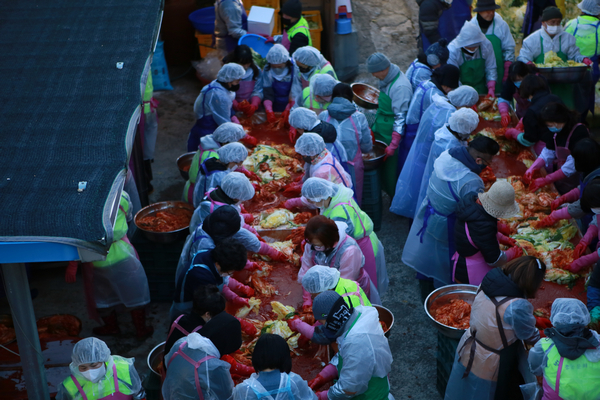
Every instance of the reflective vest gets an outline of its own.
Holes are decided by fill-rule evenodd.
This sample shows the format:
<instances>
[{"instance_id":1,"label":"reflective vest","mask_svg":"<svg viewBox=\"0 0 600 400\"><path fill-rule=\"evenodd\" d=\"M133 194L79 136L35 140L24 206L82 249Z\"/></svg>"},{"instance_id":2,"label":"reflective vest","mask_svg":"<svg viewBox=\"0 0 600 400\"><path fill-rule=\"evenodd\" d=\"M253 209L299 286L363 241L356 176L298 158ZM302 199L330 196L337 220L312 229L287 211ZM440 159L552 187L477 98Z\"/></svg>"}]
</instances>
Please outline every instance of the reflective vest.
<instances>
[{"instance_id":1,"label":"reflective vest","mask_svg":"<svg viewBox=\"0 0 600 400\"><path fill-rule=\"evenodd\" d=\"M578 46L582 55L590 58L600 54L600 45L598 35L598 29L600 25L600 19L590 16L581 16L570 21L565 28L565 31L575 37L577 46Z\"/></svg>"},{"instance_id":2,"label":"reflective vest","mask_svg":"<svg viewBox=\"0 0 600 400\"><path fill-rule=\"evenodd\" d=\"M112 243L105 260L99 261L94 261L93 264L96 267L104 267L109 266L121 261L135 253L132 246L124 240L120 240L126 237L128 231L127 216L129 210L130 204L129 198L126 192L122 191L119 207L115 223Z\"/></svg>"},{"instance_id":3,"label":"reflective vest","mask_svg":"<svg viewBox=\"0 0 600 400\"><path fill-rule=\"evenodd\" d=\"M325 74L330 72L331 70L332 74L329 75L332 75L337 81L337 76L333 67L329 62L320 69L316 69L313 75L313 76L317 74Z\"/></svg>"},{"instance_id":4,"label":"reflective vest","mask_svg":"<svg viewBox=\"0 0 600 400\"><path fill-rule=\"evenodd\" d=\"M104 377L99 383L94 383L83 378L75 377L82 388L88 400L100 399L112 395L115 391L112 368L108 368L108 363L104 363L107 371L105 378ZM124 394L133 394L131 390L132 382L129 363L124 359L118 356L113 356L113 361L116 367L119 383L119 391ZM73 400L83 399L80 393L72 378L68 377L63 381L63 385ZM100 392L100 382L102 383L102 389Z\"/></svg>"},{"instance_id":5,"label":"reflective vest","mask_svg":"<svg viewBox=\"0 0 600 400\"><path fill-rule=\"evenodd\" d=\"M367 306L371 306L371 303L366 295L363 290L357 282L344 278L340 278L334 290L344 298L348 306L355 307L360 305Z\"/></svg>"},{"instance_id":6,"label":"reflective vest","mask_svg":"<svg viewBox=\"0 0 600 400\"><path fill-rule=\"evenodd\" d=\"M301 106L313 110L326 110L331 103L332 102L322 103L317 101L315 96L313 96L311 92L310 87L303 88L302 96L303 102Z\"/></svg>"},{"instance_id":7,"label":"reflective vest","mask_svg":"<svg viewBox=\"0 0 600 400\"><path fill-rule=\"evenodd\" d=\"M549 386L556 392L558 390L559 395L562 399L569 400L577 400L596 399L600 398L600 386L598 383L600 376L600 362L592 363L583 355L575 360L570 360L566 358L562 358L550 338L541 338L542 349L546 352L550 347L550 351L547 354L547 365L544 369L544 378ZM562 361L562 366L559 379L559 388L556 388L557 374Z\"/></svg>"},{"instance_id":8,"label":"reflective vest","mask_svg":"<svg viewBox=\"0 0 600 400\"><path fill-rule=\"evenodd\" d=\"M308 23L304 17L301 17L296 24L286 31L290 42L296 34L301 33L308 37L308 46L312 46L312 41L309 29Z\"/></svg>"},{"instance_id":9,"label":"reflective vest","mask_svg":"<svg viewBox=\"0 0 600 400\"><path fill-rule=\"evenodd\" d=\"M152 110L151 106L151 102L153 94L153 88L152 71L149 72L147 80L143 97L143 110L144 114L150 113Z\"/></svg>"}]
</instances>

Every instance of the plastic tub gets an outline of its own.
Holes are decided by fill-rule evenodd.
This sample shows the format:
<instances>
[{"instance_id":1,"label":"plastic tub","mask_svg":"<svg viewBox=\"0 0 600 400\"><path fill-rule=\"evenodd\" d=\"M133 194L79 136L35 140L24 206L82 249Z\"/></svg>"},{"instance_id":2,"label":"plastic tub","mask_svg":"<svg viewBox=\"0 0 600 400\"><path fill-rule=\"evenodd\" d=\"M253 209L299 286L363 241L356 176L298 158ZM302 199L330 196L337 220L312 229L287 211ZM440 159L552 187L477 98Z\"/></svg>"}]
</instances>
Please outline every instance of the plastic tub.
<instances>
[{"instance_id":1,"label":"plastic tub","mask_svg":"<svg viewBox=\"0 0 600 400\"><path fill-rule=\"evenodd\" d=\"M246 34L239 39L238 44L239 45L245 44L254 50L258 53L265 59L269 50L273 47L274 43L266 43L266 38L259 35L253 34Z\"/></svg>"},{"instance_id":2,"label":"plastic tub","mask_svg":"<svg viewBox=\"0 0 600 400\"><path fill-rule=\"evenodd\" d=\"M216 14L215 13L215 6L200 9L193 12L188 17L191 22L196 30L204 34L212 34L214 31Z\"/></svg>"}]
</instances>

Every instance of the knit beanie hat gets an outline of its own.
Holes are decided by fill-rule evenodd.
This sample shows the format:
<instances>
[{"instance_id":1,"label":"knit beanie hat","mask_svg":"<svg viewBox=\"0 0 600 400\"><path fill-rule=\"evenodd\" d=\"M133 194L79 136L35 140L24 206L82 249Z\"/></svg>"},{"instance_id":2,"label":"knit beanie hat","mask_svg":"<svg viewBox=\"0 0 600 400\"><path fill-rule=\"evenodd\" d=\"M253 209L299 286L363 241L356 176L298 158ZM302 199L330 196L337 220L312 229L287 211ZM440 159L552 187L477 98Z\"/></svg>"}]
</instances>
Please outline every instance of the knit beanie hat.
<instances>
[{"instance_id":1,"label":"knit beanie hat","mask_svg":"<svg viewBox=\"0 0 600 400\"><path fill-rule=\"evenodd\" d=\"M553 19L561 19L562 21L563 16L559 8L558 7L550 6L551 7L547 7L543 10L542 17L542 22L547 21Z\"/></svg>"},{"instance_id":2,"label":"knit beanie hat","mask_svg":"<svg viewBox=\"0 0 600 400\"><path fill-rule=\"evenodd\" d=\"M377 52L368 57L366 64L367 64L367 69L369 73L379 72L384 70L389 67L391 64L388 58L384 54Z\"/></svg>"},{"instance_id":3,"label":"knit beanie hat","mask_svg":"<svg viewBox=\"0 0 600 400\"><path fill-rule=\"evenodd\" d=\"M298 0L288 0L282 7L281 12L293 18L301 18L302 16L302 5L300 1Z\"/></svg>"},{"instance_id":4,"label":"knit beanie hat","mask_svg":"<svg viewBox=\"0 0 600 400\"><path fill-rule=\"evenodd\" d=\"M338 333L345 324L350 319L353 310L349 307L344 298L334 291L328 290L318 295L313 302L313 313L316 320L326 319L325 327L334 332Z\"/></svg>"},{"instance_id":5,"label":"knit beanie hat","mask_svg":"<svg viewBox=\"0 0 600 400\"><path fill-rule=\"evenodd\" d=\"M432 74L440 85L448 86L452 89L458 88L459 84L459 80L460 72L459 68L451 64L446 64L434 70Z\"/></svg>"},{"instance_id":6,"label":"knit beanie hat","mask_svg":"<svg viewBox=\"0 0 600 400\"><path fill-rule=\"evenodd\" d=\"M430 66L434 66L440 64L446 64L449 57L448 42L446 38L442 38L437 42L429 46L425 52L425 54L427 57L427 63Z\"/></svg>"},{"instance_id":7,"label":"knit beanie hat","mask_svg":"<svg viewBox=\"0 0 600 400\"><path fill-rule=\"evenodd\" d=\"M224 205L215 210L205 218L202 225L202 229L212 238L215 243L232 236L239 231L241 224L241 217L237 210L232 206L228 205Z\"/></svg>"}]
</instances>

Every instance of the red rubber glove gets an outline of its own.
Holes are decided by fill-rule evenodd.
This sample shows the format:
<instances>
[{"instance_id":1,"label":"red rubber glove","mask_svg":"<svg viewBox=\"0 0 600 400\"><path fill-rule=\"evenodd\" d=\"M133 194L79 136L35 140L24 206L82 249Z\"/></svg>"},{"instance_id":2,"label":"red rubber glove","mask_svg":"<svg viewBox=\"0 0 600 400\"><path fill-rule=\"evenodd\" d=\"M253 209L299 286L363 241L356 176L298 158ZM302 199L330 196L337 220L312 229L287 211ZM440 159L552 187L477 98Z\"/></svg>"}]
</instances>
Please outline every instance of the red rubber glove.
<instances>
[{"instance_id":1,"label":"red rubber glove","mask_svg":"<svg viewBox=\"0 0 600 400\"><path fill-rule=\"evenodd\" d=\"M574 259L578 259L582 256L592 240L598 236L598 228L596 225L590 224L585 234L578 244L575 248L573 254Z\"/></svg>"},{"instance_id":2,"label":"red rubber glove","mask_svg":"<svg viewBox=\"0 0 600 400\"><path fill-rule=\"evenodd\" d=\"M590 66L594 63L593 62L590 58L585 57L587 58L585 58L581 61L588 66Z\"/></svg>"},{"instance_id":3,"label":"red rubber glove","mask_svg":"<svg viewBox=\"0 0 600 400\"><path fill-rule=\"evenodd\" d=\"M240 111L245 113L248 108L250 107L250 103L246 100L244 100L242 101L237 103L237 111Z\"/></svg>"},{"instance_id":4,"label":"red rubber glove","mask_svg":"<svg viewBox=\"0 0 600 400\"><path fill-rule=\"evenodd\" d=\"M305 207L305 205L303 202L301 197L297 197L299 198L294 198L287 200L283 203L283 207L284 207L289 210L292 210L298 208Z\"/></svg>"},{"instance_id":5,"label":"red rubber glove","mask_svg":"<svg viewBox=\"0 0 600 400\"><path fill-rule=\"evenodd\" d=\"M291 182L290 184L286 185L282 193L282 195L288 198L296 198L301 196L302 182Z\"/></svg>"},{"instance_id":6,"label":"red rubber glove","mask_svg":"<svg viewBox=\"0 0 600 400\"><path fill-rule=\"evenodd\" d=\"M227 286L231 289L237 293L242 295L246 297L252 297L255 293L254 289L248 286L241 283L235 279L230 277Z\"/></svg>"},{"instance_id":7,"label":"red rubber glove","mask_svg":"<svg viewBox=\"0 0 600 400\"><path fill-rule=\"evenodd\" d=\"M495 93L496 81L490 80L491 81L487 81L488 95L488 97L495 98Z\"/></svg>"},{"instance_id":8,"label":"red rubber glove","mask_svg":"<svg viewBox=\"0 0 600 400\"><path fill-rule=\"evenodd\" d=\"M255 336L259 332L258 331L254 325L250 322L242 318L238 318L236 317L240 323L241 325L241 329L243 333L249 336Z\"/></svg>"},{"instance_id":9,"label":"red rubber glove","mask_svg":"<svg viewBox=\"0 0 600 400\"><path fill-rule=\"evenodd\" d=\"M245 175L250 180L261 182L261 180L256 173L252 172L248 170L244 167L240 167L236 169L236 172L239 172Z\"/></svg>"},{"instance_id":10,"label":"red rubber glove","mask_svg":"<svg viewBox=\"0 0 600 400\"><path fill-rule=\"evenodd\" d=\"M336 367L332 364L328 364L328 365L324 367L314 379L308 382L309 387L314 390L318 389L322 385L331 381L338 377L338 372Z\"/></svg>"},{"instance_id":11,"label":"red rubber glove","mask_svg":"<svg viewBox=\"0 0 600 400\"><path fill-rule=\"evenodd\" d=\"M505 61L504 64L504 74L502 82L504 82L507 80L509 73L510 65L511 67L512 63L511 61Z\"/></svg>"},{"instance_id":12,"label":"red rubber glove","mask_svg":"<svg viewBox=\"0 0 600 400\"><path fill-rule=\"evenodd\" d=\"M287 321L289 328L295 332L301 333L303 336L311 340L314 334L315 327L303 321L297 316Z\"/></svg>"},{"instance_id":13,"label":"red rubber glove","mask_svg":"<svg viewBox=\"0 0 600 400\"><path fill-rule=\"evenodd\" d=\"M250 135L246 135L245 137L240 140L240 142L248 146L252 147L256 146L258 142L256 138Z\"/></svg>"},{"instance_id":14,"label":"red rubber glove","mask_svg":"<svg viewBox=\"0 0 600 400\"><path fill-rule=\"evenodd\" d=\"M510 226L500 221L497 222L497 227L498 231L506 236L510 236L511 232Z\"/></svg>"},{"instance_id":15,"label":"red rubber glove","mask_svg":"<svg viewBox=\"0 0 600 400\"><path fill-rule=\"evenodd\" d=\"M249 225L253 223L254 221L254 217L253 215L248 213L246 213L242 214L242 215L244 219L244 222Z\"/></svg>"},{"instance_id":16,"label":"red rubber glove","mask_svg":"<svg viewBox=\"0 0 600 400\"><path fill-rule=\"evenodd\" d=\"M600 256L596 250L590 254L581 257L573 261L567 269L572 272L577 273L581 270L585 268L594 264L600 260Z\"/></svg>"},{"instance_id":17,"label":"red rubber glove","mask_svg":"<svg viewBox=\"0 0 600 400\"><path fill-rule=\"evenodd\" d=\"M273 44L275 43L275 39L272 37L267 35L266 38L266 42L264 43L273 43Z\"/></svg>"},{"instance_id":18,"label":"red rubber glove","mask_svg":"<svg viewBox=\"0 0 600 400\"><path fill-rule=\"evenodd\" d=\"M562 219L567 219L571 218L567 208L561 208L561 209L551 212L552 213L542 220L534 223L534 227L539 229L540 228L550 227L554 225Z\"/></svg>"},{"instance_id":19,"label":"red rubber glove","mask_svg":"<svg viewBox=\"0 0 600 400\"><path fill-rule=\"evenodd\" d=\"M507 257L507 262L519 257L523 256L523 249L517 246L515 246L505 251L505 253Z\"/></svg>"},{"instance_id":20,"label":"red rubber glove","mask_svg":"<svg viewBox=\"0 0 600 400\"><path fill-rule=\"evenodd\" d=\"M514 127L520 131L524 131L524 129L523 118L521 118L517 124L517 125L518 126Z\"/></svg>"},{"instance_id":21,"label":"red rubber glove","mask_svg":"<svg viewBox=\"0 0 600 400\"><path fill-rule=\"evenodd\" d=\"M289 123L289 118L290 110L287 110L287 109L283 111L281 115L281 120L285 122L285 123Z\"/></svg>"},{"instance_id":22,"label":"red rubber glove","mask_svg":"<svg viewBox=\"0 0 600 400\"><path fill-rule=\"evenodd\" d=\"M498 105L498 109L500 113L501 117L501 123L502 127L507 128L511 121L510 114L510 108L508 104L508 103L503 102L499 102Z\"/></svg>"},{"instance_id":23,"label":"red rubber glove","mask_svg":"<svg viewBox=\"0 0 600 400\"><path fill-rule=\"evenodd\" d=\"M239 105L238 101L234 99L232 102L232 107L234 111L240 111L239 106Z\"/></svg>"},{"instance_id":24,"label":"red rubber glove","mask_svg":"<svg viewBox=\"0 0 600 400\"><path fill-rule=\"evenodd\" d=\"M289 134L289 139L292 145L294 145L297 139L298 135L296 128L292 127L290 127Z\"/></svg>"},{"instance_id":25,"label":"red rubber glove","mask_svg":"<svg viewBox=\"0 0 600 400\"><path fill-rule=\"evenodd\" d=\"M552 183L559 180L566 178L566 176L562 169L559 169L551 174L550 174L545 177L536 179L531 183L529 188L531 191L535 191L540 188L544 186Z\"/></svg>"},{"instance_id":26,"label":"red rubber glove","mask_svg":"<svg viewBox=\"0 0 600 400\"><path fill-rule=\"evenodd\" d=\"M536 321L535 327L536 326L539 330L543 330L549 328L550 328L553 326L549 319L543 317L535 316L534 317Z\"/></svg>"},{"instance_id":27,"label":"red rubber glove","mask_svg":"<svg viewBox=\"0 0 600 400\"><path fill-rule=\"evenodd\" d=\"M267 110L266 112L267 120L269 123L273 123L277 122L277 118L273 111L269 111Z\"/></svg>"},{"instance_id":28,"label":"red rubber glove","mask_svg":"<svg viewBox=\"0 0 600 400\"><path fill-rule=\"evenodd\" d=\"M317 392L316 395L318 400L328 400L328 391L320 391L322 392Z\"/></svg>"},{"instance_id":29,"label":"red rubber glove","mask_svg":"<svg viewBox=\"0 0 600 400\"><path fill-rule=\"evenodd\" d=\"M499 243L504 245L511 246L511 247L516 245L517 243L517 241L516 240L504 235L500 232L498 232L497 235L497 239Z\"/></svg>"},{"instance_id":30,"label":"red rubber glove","mask_svg":"<svg viewBox=\"0 0 600 400\"><path fill-rule=\"evenodd\" d=\"M249 304L248 299L239 296L235 293L227 286L223 286L222 293L226 300L231 302L233 305L238 306L249 306Z\"/></svg>"},{"instance_id":31,"label":"red rubber glove","mask_svg":"<svg viewBox=\"0 0 600 400\"><path fill-rule=\"evenodd\" d=\"M257 193L260 191L260 186L259 184L255 182L251 182L251 183L253 187Z\"/></svg>"},{"instance_id":32,"label":"red rubber glove","mask_svg":"<svg viewBox=\"0 0 600 400\"><path fill-rule=\"evenodd\" d=\"M256 96L251 97L251 102L249 107L247 107L245 113L247 117L251 117L258 109L260 105L261 101L260 97Z\"/></svg>"},{"instance_id":33,"label":"red rubber glove","mask_svg":"<svg viewBox=\"0 0 600 400\"><path fill-rule=\"evenodd\" d=\"M230 369L230 373L238 375L247 377L255 373L254 367L247 366L238 362L236 359L229 355L225 355L220 358L231 365Z\"/></svg>"},{"instance_id":34,"label":"red rubber glove","mask_svg":"<svg viewBox=\"0 0 600 400\"><path fill-rule=\"evenodd\" d=\"M510 128L505 131L505 137L509 139L516 140L514 141L518 140L518 137L522 132L516 128Z\"/></svg>"},{"instance_id":35,"label":"red rubber glove","mask_svg":"<svg viewBox=\"0 0 600 400\"><path fill-rule=\"evenodd\" d=\"M386 147L385 152L387 157L393 157L401 141L402 137L400 134L394 131L392 134L392 139L389 145Z\"/></svg>"},{"instance_id":36,"label":"red rubber glove","mask_svg":"<svg viewBox=\"0 0 600 400\"><path fill-rule=\"evenodd\" d=\"M545 162L541 157L538 157L534 162L527 170L524 175L523 179L525 183L527 183L531 182L534 173L542 167L544 166Z\"/></svg>"},{"instance_id":37,"label":"red rubber glove","mask_svg":"<svg viewBox=\"0 0 600 400\"><path fill-rule=\"evenodd\" d=\"M561 205L567 203L572 203L578 200L580 196L580 190L579 188L575 188L563 195L552 201L551 206L551 210L553 211L557 209Z\"/></svg>"},{"instance_id":38,"label":"red rubber glove","mask_svg":"<svg viewBox=\"0 0 600 400\"><path fill-rule=\"evenodd\" d=\"M528 60L527 65L534 65L536 64L532 61L529 61Z\"/></svg>"},{"instance_id":39,"label":"red rubber glove","mask_svg":"<svg viewBox=\"0 0 600 400\"><path fill-rule=\"evenodd\" d=\"M257 270L261 269L261 267L258 263L254 262L248 260L245 267L244 266L244 270L251 271Z\"/></svg>"},{"instance_id":40,"label":"red rubber glove","mask_svg":"<svg viewBox=\"0 0 600 400\"><path fill-rule=\"evenodd\" d=\"M68 283L74 283L76 282L76 278L77 270L79 265L79 261L70 261L67 266L65 274L65 282Z\"/></svg>"},{"instance_id":41,"label":"red rubber glove","mask_svg":"<svg viewBox=\"0 0 600 400\"><path fill-rule=\"evenodd\" d=\"M303 322L299 316L297 315L295 315L295 316L287 320L286 321L290 329L294 332L298 332L298 330L297 326L301 323Z\"/></svg>"}]
</instances>

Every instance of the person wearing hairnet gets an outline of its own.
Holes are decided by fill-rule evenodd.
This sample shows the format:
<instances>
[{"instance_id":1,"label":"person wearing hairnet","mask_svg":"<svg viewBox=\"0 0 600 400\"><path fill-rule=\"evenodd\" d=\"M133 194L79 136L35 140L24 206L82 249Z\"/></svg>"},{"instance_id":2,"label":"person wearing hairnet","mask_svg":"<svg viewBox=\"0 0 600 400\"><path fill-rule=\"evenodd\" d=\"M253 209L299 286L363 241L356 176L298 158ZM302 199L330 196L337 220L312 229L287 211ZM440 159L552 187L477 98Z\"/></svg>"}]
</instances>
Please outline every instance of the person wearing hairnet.
<instances>
[{"instance_id":1,"label":"person wearing hairnet","mask_svg":"<svg viewBox=\"0 0 600 400\"><path fill-rule=\"evenodd\" d=\"M536 343L534 347L529 351L528 360L531 371L539 380L543 380L543 399L558 399L579 400L600 398L600 386L597 382L600 378L600 335L587 327L591 320L590 315L583 302L573 298L556 298L552 304L550 320L553 326L544 330L546 336Z\"/></svg>"},{"instance_id":2,"label":"person wearing hairnet","mask_svg":"<svg viewBox=\"0 0 600 400\"><path fill-rule=\"evenodd\" d=\"M393 197L399 171L397 171L398 158L395 154L405 132L406 118L413 92L411 84L396 64L392 64L383 53L373 53L367 60L367 71L380 80L379 85L380 92L378 100L378 107L375 122L372 127L375 139L385 142L387 146L385 152L387 157L382 173L383 190Z\"/></svg>"},{"instance_id":3,"label":"person wearing hairnet","mask_svg":"<svg viewBox=\"0 0 600 400\"><path fill-rule=\"evenodd\" d=\"M294 100L291 95L291 90L293 82L295 69L294 65L290 58L290 54L286 48L280 44L275 44L268 52L266 58L267 63L264 68L262 76L263 98L263 104L265 108L268 122L272 123L278 120L273 112L283 112L281 118L286 121L288 120L290 111L294 104Z\"/></svg>"},{"instance_id":4,"label":"person wearing hairnet","mask_svg":"<svg viewBox=\"0 0 600 400\"><path fill-rule=\"evenodd\" d=\"M117 335L121 333L117 316L117 308L123 308L130 313L136 332L136 338L143 339L151 335L154 331L153 326L146 326L146 311L145 306L151 302L147 276L135 249L127 237L128 227L128 221L133 220L132 204L127 192L121 191L113 233L113 240L105 260L83 263L83 269L87 307L91 319L104 322L103 326L93 328L94 334L102 336L107 335ZM75 282L79 262L73 261L68 264L65 275L65 281L70 284Z\"/></svg>"},{"instance_id":5,"label":"person wearing hairnet","mask_svg":"<svg viewBox=\"0 0 600 400\"><path fill-rule=\"evenodd\" d=\"M458 344L457 350L444 399L451 400L518 399L522 397L518 382L523 380L519 371L519 356L524 353L523 342L531 346L541 338L537 328L532 305L528 299L533 299L543 282L547 266L540 260L532 256L524 256L509 262L502 267L494 268L486 274L471 307L470 328L466 330Z\"/></svg>"},{"instance_id":6,"label":"person wearing hairnet","mask_svg":"<svg viewBox=\"0 0 600 400\"><path fill-rule=\"evenodd\" d=\"M352 197L352 190L320 178L309 178L302 187L302 196L304 201L319 209L321 214L335 221L343 222L347 225L346 232L349 236L356 240L365 258L364 267L381 296L386 293L389 282L385 259L384 248L373 229L373 223L371 219L356 203Z\"/></svg>"},{"instance_id":7,"label":"person wearing hairnet","mask_svg":"<svg viewBox=\"0 0 600 400\"><path fill-rule=\"evenodd\" d=\"M352 399L387 400L390 393L390 386L387 376L391 372L392 356L388 341L379 322L378 311L373 307L364 306L350 307L345 303L344 298L334 291L327 291L320 294L315 298L313 310L314 317L324 326L330 337L337 338L339 345L339 350L330 363L314 379L309 382L309 386L315 390L319 388L324 384L337 378L336 383L326 391L317 392L318 400L341 400Z\"/></svg>"},{"instance_id":8,"label":"person wearing hairnet","mask_svg":"<svg viewBox=\"0 0 600 400\"><path fill-rule=\"evenodd\" d=\"M479 27L467 21L463 26L458 36L450 43L448 47L450 54L448 62L460 68L460 83L471 86L478 91L479 94L487 94L488 97L495 97L496 81L503 78L497 76L497 69L496 60L492 43L488 40Z\"/></svg>"},{"instance_id":9,"label":"person wearing hairnet","mask_svg":"<svg viewBox=\"0 0 600 400\"><path fill-rule=\"evenodd\" d=\"M228 53L234 50L237 45L240 38L247 33L248 26L247 21L247 15L243 4L241 0L217 0L214 5L215 7L215 22L214 35L217 49L223 50Z\"/></svg>"},{"instance_id":10,"label":"person wearing hairnet","mask_svg":"<svg viewBox=\"0 0 600 400\"><path fill-rule=\"evenodd\" d=\"M282 23L284 31L282 39L282 45L293 55L297 49L307 46L312 46L312 40L308 23L302 15L302 3L298 0L288 0L283 5L281 11Z\"/></svg>"},{"instance_id":11,"label":"person wearing hairnet","mask_svg":"<svg viewBox=\"0 0 600 400\"><path fill-rule=\"evenodd\" d=\"M420 83L430 79L433 71L441 66L446 64L449 57L449 52L447 48L449 42L445 39L441 38L426 49L424 52L420 50L417 57L410 65L405 74L412 86L413 91L415 91Z\"/></svg>"},{"instance_id":12,"label":"person wearing hairnet","mask_svg":"<svg viewBox=\"0 0 600 400\"><path fill-rule=\"evenodd\" d=\"M470 23L478 27L492 45L495 56L496 62L497 77L495 91L498 94L502 92L503 84L507 79L509 67L515 60L515 42L508 25L495 10L502 8L494 2L496 0L478 0L473 11L477 13L476 18L472 18Z\"/></svg>"},{"instance_id":13,"label":"person wearing hairnet","mask_svg":"<svg viewBox=\"0 0 600 400\"><path fill-rule=\"evenodd\" d=\"M223 359L228 359L228 355L238 350L242 343L241 326L239 320L224 311L207 322L201 330L178 340L165 357L166 377L162 386L162 395L165 400L196 399L230 399L234 385L230 372L231 364Z\"/></svg>"},{"instance_id":14,"label":"person wearing hairnet","mask_svg":"<svg viewBox=\"0 0 600 400\"><path fill-rule=\"evenodd\" d=\"M423 114L415 139L399 177L396 186L396 193L392 200L390 211L397 214L412 219L425 194L425 189L421 198L419 191L423 182L428 183L430 174L425 174L431 147L437 130L447 124L451 115L458 109L471 107L477 103L479 99L477 92L470 86L464 85L453 90L446 96L434 94L432 98L432 103ZM478 121L476 113L472 121ZM431 170L433 165L434 158L431 162Z\"/></svg>"},{"instance_id":15,"label":"person wearing hairnet","mask_svg":"<svg viewBox=\"0 0 600 400\"><path fill-rule=\"evenodd\" d=\"M295 107L301 106L314 111L318 114L327 109L332 99L332 94L334 86L339 82L329 74L319 74L311 77L309 86L303 90L300 96L296 100Z\"/></svg>"},{"instance_id":16,"label":"person wearing hairnet","mask_svg":"<svg viewBox=\"0 0 600 400\"><path fill-rule=\"evenodd\" d=\"M202 165L207 159L218 157L216 151L220 147L225 144L237 142L247 135L242 125L231 122L226 122L221 125L212 133L200 138L200 143L197 150L192 159L188 173L189 178L184 187L183 196L183 200L192 204L193 200L193 195L196 182L202 169Z\"/></svg>"},{"instance_id":17,"label":"person wearing hairnet","mask_svg":"<svg viewBox=\"0 0 600 400\"><path fill-rule=\"evenodd\" d=\"M256 66L253 59L252 50L246 45L239 45L223 59L224 64L231 63L236 63L242 66L245 70L245 74L240 81L240 88L236 91L236 95L233 101L233 109L244 113L247 117L251 117L258 109L261 103L263 95L262 90L262 72L260 68Z\"/></svg>"},{"instance_id":18,"label":"person wearing hairnet","mask_svg":"<svg viewBox=\"0 0 600 400\"><path fill-rule=\"evenodd\" d=\"M427 286L423 276L433 279L436 287L452 283L451 259L455 252L454 241L454 224L456 216L455 212L461 199L471 192L483 192L484 184L479 175L485 167L491 165L493 157L499 152L499 144L484 135L476 138L466 146L459 145L443 152L434 163L434 168L429 183L426 196L420 206L410 230L402 255L402 261L419 273L420 284Z\"/></svg>"},{"instance_id":19,"label":"person wearing hairnet","mask_svg":"<svg viewBox=\"0 0 600 400\"><path fill-rule=\"evenodd\" d=\"M509 182L497 180L486 193L470 193L461 199L456 211L456 221L453 234L456 247L456 252L453 257L453 281L457 283L469 284L478 286L490 269L500 266L522 255L524 251L517 244L515 240L504 235L498 231L498 219L510 219L519 213L519 206L515 199L515 190ZM514 247L503 252L500 248L500 244Z\"/></svg>"},{"instance_id":20,"label":"person wearing hairnet","mask_svg":"<svg viewBox=\"0 0 600 400\"><path fill-rule=\"evenodd\" d=\"M292 87L292 95L294 99L297 99L305 88L309 86L310 78L315 75L322 74L328 74L337 80L337 76L330 62L325 59L319 50L311 46L304 46L295 51L292 56L297 69L294 72L294 79Z\"/></svg>"},{"instance_id":21,"label":"person wearing hairnet","mask_svg":"<svg viewBox=\"0 0 600 400\"><path fill-rule=\"evenodd\" d=\"M498 110L501 116L501 121L502 127L507 128L511 121L510 111L513 107L513 99L516 104L514 108L516 116L519 120L524 117L525 113L532 103L526 99L522 98L519 89L525 77L531 74L536 74L537 68L532 64L526 64L521 61L514 61L507 70L509 75L503 86L502 91L498 100Z\"/></svg>"},{"instance_id":22,"label":"person wearing hairnet","mask_svg":"<svg viewBox=\"0 0 600 400\"><path fill-rule=\"evenodd\" d=\"M69 366L71 375L60 384L56 398L58 400L97 400L110 398L135 400L144 399L145 395L139 375L135 368L133 358L124 358L116 355L112 355L105 342L94 337L89 337L76 342L71 357L72 361Z\"/></svg>"},{"instance_id":23,"label":"person wearing hairnet","mask_svg":"<svg viewBox=\"0 0 600 400\"><path fill-rule=\"evenodd\" d=\"M542 27L524 39L517 60L527 63L543 64L547 53L553 51L563 61L571 60L584 63L587 65L592 65L593 61L582 55L573 35L564 31L561 25L563 16L560 10L556 7L548 7L544 9L542 16ZM573 84L564 84L554 83L550 85L551 92L561 98L565 105L572 109L576 108L575 93ZM585 109L587 105L587 97L583 103ZM583 111L580 107L576 107L580 113Z\"/></svg>"},{"instance_id":24,"label":"person wearing hairnet","mask_svg":"<svg viewBox=\"0 0 600 400\"><path fill-rule=\"evenodd\" d=\"M426 110L432 103L432 99L434 95L446 95L459 86L459 77L460 71L455 65L447 64L434 71L430 80L420 83L416 90L414 91L407 115L405 135L398 153L398 172L401 173L407 157L411 149L418 130L421 118Z\"/></svg>"},{"instance_id":25,"label":"person wearing hairnet","mask_svg":"<svg viewBox=\"0 0 600 400\"><path fill-rule=\"evenodd\" d=\"M302 283L303 289L307 291L313 295L317 295L328 290L333 290L342 296L350 307L355 307L359 305L370 306L371 303L358 283L341 277L340 272L335 269L320 265L315 265L307 271L303 278Z\"/></svg>"},{"instance_id":26,"label":"person wearing hairnet","mask_svg":"<svg viewBox=\"0 0 600 400\"><path fill-rule=\"evenodd\" d=\"M232 400L258 400L264 398L283 400L317 400L316 395L301 376L291 372L292 362L290 355L290 350L286 341L279 335L266 333L260 336L254 348L252 355L252 366L258 372L236 386L233 391Z\"/></svg>"},{"instance_id":27,"label":"person wearing hairnet","mask_svg":"<svg viewBox=\"0 0 600 400\"><path fill-rule=\"evenodd\" d=\"M354 197L359 205L361 204L363 188L364 172L363 153L368 153L372 151L373 143L369 126L366 117L362 112L358 111L353 101L353 93L350 85L343 83L338 83L334 88L332 95L333 99L328 109L319 115L320 120L329 122L335 126L340 140L348 157L347 171L351 174L354 191Z\"/></svg>"},{"instance_id":28,"label":"person wearing hairnet","mask_svg":"<svg viewBox=\"0 0 600 400\"><path fill-rule=\"evenodd\" d=\"M600 22L599 18L600 14L600 4L595 0L582 0L577 6L581 11L581 15L575 19L569 21L565 26L564 31L574 36L576 40L576 44L582 55L588 58L593 62L592 67L592 84L589 88L589 97L588 108L581 114L585 115L587 111L594 112L595 96L594 88L600 77L599 59L600 51L600 45L596 39L599 36Z\"/></svg>"},{"instance_id":29,"label":"person wearing hairnet","mask_svg":"<svg viewBox=\"0 0 600 400\"><path fill-rule=\"evenodd\" d=\"M197 151L200 143L200 138L213 133L217 127L227 122L232 122L239 123L239 120L235 117L233 109L233 101L235 97L235 93L240 87L240 80L245 76L246 72L241 65L234 63L224 64L219 71L216 79L209 84L203 87L194 104L194 113L196 114L197 120L189 134L187 146L188 151ZM225 0L230 2L239 0Z\"/></svg>"}]
</instances>

